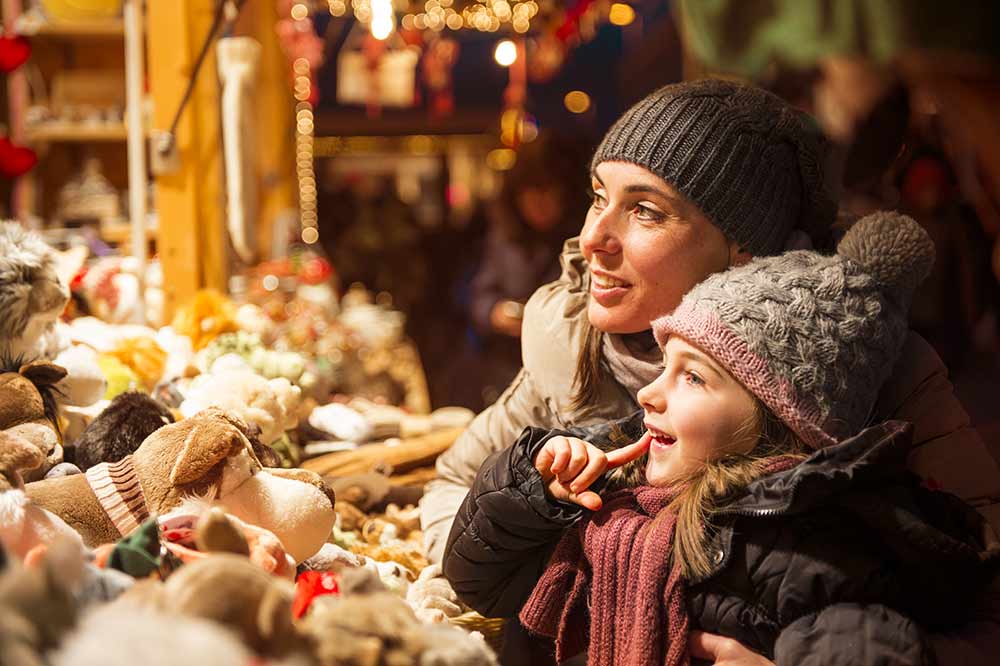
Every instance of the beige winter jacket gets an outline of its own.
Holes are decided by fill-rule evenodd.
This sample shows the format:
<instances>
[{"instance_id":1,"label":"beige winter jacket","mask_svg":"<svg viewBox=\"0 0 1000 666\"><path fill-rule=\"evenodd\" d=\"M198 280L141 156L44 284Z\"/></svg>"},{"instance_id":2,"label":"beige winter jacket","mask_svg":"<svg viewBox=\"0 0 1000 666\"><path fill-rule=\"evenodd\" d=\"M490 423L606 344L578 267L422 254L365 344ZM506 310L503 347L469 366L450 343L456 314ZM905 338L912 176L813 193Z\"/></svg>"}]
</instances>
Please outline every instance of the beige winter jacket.
<instances>
[{"instance_id":1,"label":"beige winter jacket","mask_svg":"<svg viewBox=\"0 0 1000 666\"><path fill-rule=\"evenodd\" d=\"M425 542L431 561L440 563L451 524L483 461L488 455L511 445L526 425L548 428L588 425L625 416L638 409L636 400L610 377L601 388L601 399L583 412L571 408L574 375L585 329L589 275L576 238L566 242L561 259L563 271L560 279L538 289L527 303L522 331L523 369L495 404L480 413L450 449L437 459L438 478L428 484L420 507ZM899 419L914 422L917 447L911 455L910 466L914 472L978 507L1000 534L1000 469L980 438L954 394L943 363L925 340L910 332L899 361L880 395L873 420Z\"/></svg>"}]
</instances>

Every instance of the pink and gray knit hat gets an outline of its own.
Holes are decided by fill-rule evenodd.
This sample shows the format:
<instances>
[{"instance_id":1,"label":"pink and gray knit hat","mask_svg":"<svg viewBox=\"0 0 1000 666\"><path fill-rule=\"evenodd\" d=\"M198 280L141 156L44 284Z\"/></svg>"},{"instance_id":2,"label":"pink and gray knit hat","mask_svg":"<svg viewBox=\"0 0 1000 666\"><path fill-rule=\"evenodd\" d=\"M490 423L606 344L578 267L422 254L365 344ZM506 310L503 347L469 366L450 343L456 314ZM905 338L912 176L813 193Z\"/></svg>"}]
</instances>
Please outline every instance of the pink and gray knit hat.
<instances>
[{"instance_id":1,"label":"pink and gray knit hat","mask_svg":"<svg viewBox=\"0 0 1000 666\"><path fill-rule=\"evenodd\" d=\"M907 315L913 292L929 272L934 260L934 246L927 233L909 217L893 212L881 212L860 219L839 242L835 256L808 251L792 251L779 256L759 258L706 279L690 291L673 313L658 319L651 324L661 349L671 335L679 335L708 353L767 406L807 444L818 449L858 433L866 423L882 385L899 356L908 328Z\"/></svg>"}]
</instances>

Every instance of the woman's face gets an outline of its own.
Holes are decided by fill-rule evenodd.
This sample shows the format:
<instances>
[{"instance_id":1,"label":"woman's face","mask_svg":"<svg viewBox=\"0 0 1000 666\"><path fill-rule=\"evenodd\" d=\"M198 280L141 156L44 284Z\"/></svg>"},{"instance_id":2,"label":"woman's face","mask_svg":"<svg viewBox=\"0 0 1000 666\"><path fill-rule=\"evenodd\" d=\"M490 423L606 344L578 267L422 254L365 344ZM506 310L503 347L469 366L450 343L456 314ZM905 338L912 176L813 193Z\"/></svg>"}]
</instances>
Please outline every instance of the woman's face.
<instances>
[{"instance_id":1,"label":"woman's face","mask_svg":"<svg viewBox=\"0 0 1000 666\"><path fill-rule=\"evenodd\" d=\"M591 278L588 317L593 326L607 333L633 333L649 329L651 321L674 310L684 294L710 274L726 269L737 254L736 248L700 210L665 181L643 167L623 162L602 162L592 173L593 201L580 237L581 250L589 264Z\"/></svg>"},{"instance_id":2,"label":"woman's face","mask_svg":"<svg viewBox=\"0 0 1000 666\"><path fill-rule=\"evenodd\" d=\"M658 378L638 392L637 398L645 412L646 437L651 439L646 468L646 480L652 486L664 486L727 454L749 452L757 443L760 433L754 398L749 391L708 355L683 339L673 335L664 347L664 370Z\"/></svg>"}]
</instances>

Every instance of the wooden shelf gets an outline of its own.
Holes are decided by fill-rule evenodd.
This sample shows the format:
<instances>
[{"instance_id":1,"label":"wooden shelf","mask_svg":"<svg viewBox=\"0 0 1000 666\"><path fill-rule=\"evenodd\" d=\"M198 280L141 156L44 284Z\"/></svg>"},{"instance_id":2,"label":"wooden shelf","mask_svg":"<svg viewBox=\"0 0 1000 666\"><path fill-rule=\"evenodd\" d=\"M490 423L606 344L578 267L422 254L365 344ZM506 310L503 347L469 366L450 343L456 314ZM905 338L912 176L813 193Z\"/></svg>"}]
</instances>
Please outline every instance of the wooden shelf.
<instances>
[{"instance_id":1,"label":"wooden shelf","mask_svg":"<svg viewBox=\"0 0 1000 666\"><path fill-rule=\"evenodd\" d=\"M21 35L36 37L71 38L83 37L98 38L124 38L124 22L121 18L97 20L77 21L50 21L32 14L27 14L17 21L16 30Z\"/></svg>"},{"instance_id":2,"label":"wooden shelf","mask_svg":"<svg viewBox=\"0 0 1000 666\"><path fill-rule=\"evenodd\" d=\"M101 226L98 233L103 241L118 245L129 243L131 238L131 225L126 223L112 225L106 224ZM146 234L147 240L157 241L158 229L146 229Z\"/></svg>"},{"instance_id":3,"label":"wooden shelf","mask_svg":"<svg viewBox=\"0 0 1000 666\"><path fill-rule=\"evenodd\" d=\"M92 124L68 123L42 123L32 126L26 126L25 133L27 141L36 143L45 142L124 142L127 138L127 129L123 123Z\"/></svg>"}]
</instances>

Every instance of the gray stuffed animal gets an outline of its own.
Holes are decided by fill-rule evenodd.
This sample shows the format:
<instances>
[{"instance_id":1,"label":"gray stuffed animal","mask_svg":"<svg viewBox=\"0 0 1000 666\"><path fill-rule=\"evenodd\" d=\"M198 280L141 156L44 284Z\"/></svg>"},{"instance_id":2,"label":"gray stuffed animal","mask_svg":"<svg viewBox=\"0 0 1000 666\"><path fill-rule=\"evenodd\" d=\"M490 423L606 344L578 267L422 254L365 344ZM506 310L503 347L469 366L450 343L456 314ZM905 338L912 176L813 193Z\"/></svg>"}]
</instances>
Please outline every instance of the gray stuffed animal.
<instances>
[{"instance_id":1,"label":"gray stuffed animal","mask_svg":"<svg viewBox=\"0 0 1000 666\"><path fill-rule=\"evenodd\" d=\"M38 235L28 232L17 223L0 223L0 310L4 315L0 320L0 352L11 358L21 357L29 359L46 357L46 336L52 331L69 298L68 284L60 277L58 255Z\"/></svg>"},{"instance_id":2,"label":"gray stuffed animal","mask_svg":"<svg viewBox=\"0 0 1000 666\"><path fill-rule=\"evenodd\" d=\"M65 368L68 374L58 383L59 402L65 405L84 406L92 404L102 397L106 389L106 382L97 364L96 353L87 347L71 345L66 326L58 321L70 297L68 285L87 257L87 249L82 247L60 252L47 245L38 235L13 222L0 222L0 345L0 356L21 361L50 360Z\"/></svg>"}]
</instances>

